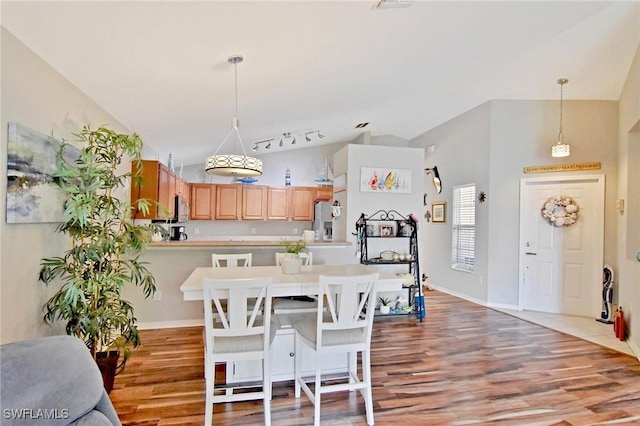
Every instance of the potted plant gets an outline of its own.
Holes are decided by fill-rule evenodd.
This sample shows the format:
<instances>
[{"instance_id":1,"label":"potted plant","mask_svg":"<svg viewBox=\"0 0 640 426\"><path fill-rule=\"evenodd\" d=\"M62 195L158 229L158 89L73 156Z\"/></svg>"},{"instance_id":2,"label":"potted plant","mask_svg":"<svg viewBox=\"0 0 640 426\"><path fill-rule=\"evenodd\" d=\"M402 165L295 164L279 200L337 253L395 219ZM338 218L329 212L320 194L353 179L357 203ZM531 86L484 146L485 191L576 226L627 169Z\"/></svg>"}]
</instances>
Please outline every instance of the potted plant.
<instances>
[{"instance_id":1,"label":"potted plant","mask_svg":"<svg viewBox=\"0 0 640 426\"><path fill-rule=\"evenodd\" d=\"M383 297L379 297L378 300L380 304L380 312L383 314L389 314L391 306L390 307L391 302L389 298Z\"/></svg>"},{"instance_id":2,"label":"potted plant","mask_svg":"<svg viewBox=\"0 0 640 426\"><path fill-rule=\"evenodd\" d=\"M57 156L57 169L53 180L66 195L64 206L64 221L58 226L57 231L70 237L71 247L61 256L41 259L39 278L46 286L59 281L62 287L43 305L44 321L50 324L57 320L66 321L66 332L83 340L101 369L107 391L111 390L114 375L123 370L130 355L130 346L137 347L140 342L133 305L122 297L123 287L130 285L141 287L146 298L155 293L155 279L138 257L159 227L153 224L135 225L132 221L132 207L128 200L121 200L115 193L129 185L129 180L140 180L140 175L132 175L127 160L140 161L142 142L137 134L123 135L103 127L92 130L86 125L77 136L82 145L79 157L73 161L66 160L62 153L68 143L64 140ZM139 200L135 208L148 212L151 202L147 200ZM125 173L117 171L124 159L127 165Z\"/></svg>"},{"instance_id":3,"label":"potted plant","mask_svg":"<svg viewBox=\"0 0 640 426\"><path fill-rule=\"evenodd\" d=\"M308 253L308 248L304 240L291 241L284 239L281 244L284 245L286 254L281 260L281 264L284 274L296 274L300 273L302 262L302 260L299 255L301 252Z\"/></svg>"}]
</instances>

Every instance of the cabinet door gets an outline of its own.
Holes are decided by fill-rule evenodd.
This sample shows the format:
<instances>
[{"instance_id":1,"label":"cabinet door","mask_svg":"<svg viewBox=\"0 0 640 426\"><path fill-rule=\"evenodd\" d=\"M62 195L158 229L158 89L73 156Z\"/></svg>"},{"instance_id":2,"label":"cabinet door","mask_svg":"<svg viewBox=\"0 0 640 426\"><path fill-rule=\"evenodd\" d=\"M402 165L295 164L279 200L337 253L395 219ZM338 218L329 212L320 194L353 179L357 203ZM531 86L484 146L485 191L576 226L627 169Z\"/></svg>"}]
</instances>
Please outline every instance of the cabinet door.
<instances>
[{"instance_id":1,"label":"cabinet door","mask_svg":"<svg viewBox=\"0 0 640 426\"><path fill-rule=\"evenodd\" d=\"M159 164L158 171L158 199L157 197L158 204L156 217L162 218L173 217L173 200L169 198L171 189L175 189L175 178L172 186L171 184L171 173L169 169L162 164Z\"/></svg>"},{"instance_id":2,"label":"cabinet door","mask_svg":"<svg viewBox=\"0 0 640 426\"><path fill-rule=\"evenodd\" d=\"M291 220L296 221L313 221L314 207L314 198L315 188L311 187L291 187L291 208L290 212Z\"/></svg>"},{"instance_id":3,"label":"cabinet door","mask_svg":"<svg viewBox=\"0 0 640 426\"><path fill-rule=\"evenodd\" d=\"M316 188L315 192L314 201L330 201L333 197L333 187L322 187L320 188Z\"/></svg>"},{"instance_id":4,"label":"cabinet door","mask_svg":"<svg viewBox=\"0 0 640 426\"><path fill-rule=\"evenodd\" d=\"M269 187L267 190L267 220L289 220L289 190L285 187Z\"/></svg>"},{"instance_id":5,"label":"cabinet door","mask_svg":"<svg viewBox=\"0 0 640 426\"><path fill-rule=\"evenodd\" d=\"M197 220L210 220L214 219L215 211L215 202L216 192L215 185L211 184L191 184L191 198L190 219Z\"/></svg>"},{"instance_id":6,"label":"cabinet door","mask_svg":"<svg viewBox=\"0 0 640 426\"><path fill-rule=\"evenodd\" d=\"M237 220L241 218L241 213L242 186L238 185L216 185L216 195L215 218L217 220Z\"/></svg>"},{"instance_id":7,"label":"cabinet door","mask_svg":"<svg viewBox=\"0 0 640 426\"><path fill-rule=\"evenodd\" d=\"M242 220L264 220L266 217L266 203L267 205L266 187L260 186L244 186L242 189Z\"/></svg>"},{"instance_id":8,"label":"cabinet door","mask_svg":"<svg viewBox=\"0 0 640 426\"><path fill-rule=\"evenodd\" d=\"M138 199L147 199L157 203L158 199L158 173L159 165L158 161L144 160L140 163L142 170L140 173L142 181L139 185L137 181L132 180L131 185L131 204L136 208ZM133 217L137 219L151 219L157 217L157 206L153 203L150 207L148 214L145 215L137 209L133 211ZM135 161L132 165L132 173L137 174L138 172Z\"/></svg>"}]
</instances>

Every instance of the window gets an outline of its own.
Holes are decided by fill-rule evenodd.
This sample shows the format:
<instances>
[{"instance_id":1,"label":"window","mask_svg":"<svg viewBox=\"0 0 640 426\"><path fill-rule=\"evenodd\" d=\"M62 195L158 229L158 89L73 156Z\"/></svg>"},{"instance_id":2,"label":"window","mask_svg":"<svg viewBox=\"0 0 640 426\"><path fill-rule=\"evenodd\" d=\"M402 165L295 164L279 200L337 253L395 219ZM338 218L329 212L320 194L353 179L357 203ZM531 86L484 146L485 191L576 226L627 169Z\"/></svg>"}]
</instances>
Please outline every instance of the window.
<instances>
[{"instance_id":1,"label":"window","mask_svg":"<svg viewBox=\"0 0 640 426\"><path fill-rule=\"evenodd\" d=\"M475 183L453 187L453 208L452 239L452 268L457 270L468 271L470 272L474 270L475 258Z\"/></svg>"}]
</instances>

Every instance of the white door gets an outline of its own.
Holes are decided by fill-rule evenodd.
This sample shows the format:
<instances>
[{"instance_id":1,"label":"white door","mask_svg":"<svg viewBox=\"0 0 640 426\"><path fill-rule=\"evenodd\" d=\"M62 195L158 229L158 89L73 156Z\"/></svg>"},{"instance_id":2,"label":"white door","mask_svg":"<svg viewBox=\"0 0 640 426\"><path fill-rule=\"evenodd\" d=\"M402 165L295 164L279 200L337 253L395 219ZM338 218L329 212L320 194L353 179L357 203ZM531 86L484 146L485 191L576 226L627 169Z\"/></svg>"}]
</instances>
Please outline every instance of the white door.
<instances>
[{"instance_id":1,"label":"white door","mask_svg":"<svg viewBox=\"0 0 640 426\"><path fill-rule=\"evenodd\" d=\"M520 309L580 316L595 316L600 312L604 242L604 175L589 175L583 176L521 179L520 201ZM567 196L573 198L579 209L577 222L570 226L552 226L542 215L542 208L550 197Z\"/></svg>"}]
</instances>

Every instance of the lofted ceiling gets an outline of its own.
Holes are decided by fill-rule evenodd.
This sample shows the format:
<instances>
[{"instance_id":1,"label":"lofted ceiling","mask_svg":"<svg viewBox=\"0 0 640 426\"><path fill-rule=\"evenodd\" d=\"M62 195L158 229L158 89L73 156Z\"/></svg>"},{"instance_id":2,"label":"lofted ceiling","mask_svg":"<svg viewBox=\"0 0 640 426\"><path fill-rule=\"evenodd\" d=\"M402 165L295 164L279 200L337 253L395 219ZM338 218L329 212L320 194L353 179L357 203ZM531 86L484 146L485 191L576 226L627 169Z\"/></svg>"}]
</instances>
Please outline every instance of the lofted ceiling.
<instances>
[{"instance_id":1,"label":"lofted ceiling","mask_svg":"<svg viewBox=\"0 0 640 426\"><path fill-rule=\"evenodd\" d=\"M351 141L366 130L372 136L391 135L408 140L490 99L559 99L558 77L567 77L571 81L564 88L565 99L617 100L640 42L640 2L554 1L416 1L408 8L374 9L375 1L194 1L68 1L1 1L2 25L123 124L135 131L163 159L172 151L176 164L197 164L213 153L230 130L235 107L234 67L226 61L230 55L243 54L244 62L238 65L238 112L240 132L248 153L257 141L276 138L268 152L263 143L254 155L319 144ZM283 148L278 147L279 136L289 131L297 139L285 138ZM310 143L301 134L318 129L325 137L310 134ZM238 151L237 142L228 142L222 151ZM359 130L355 125L368 121L369 125Z\"/></svg>"}]
</instances>

